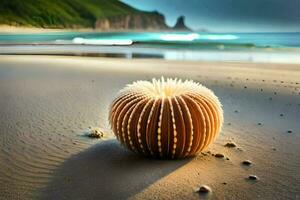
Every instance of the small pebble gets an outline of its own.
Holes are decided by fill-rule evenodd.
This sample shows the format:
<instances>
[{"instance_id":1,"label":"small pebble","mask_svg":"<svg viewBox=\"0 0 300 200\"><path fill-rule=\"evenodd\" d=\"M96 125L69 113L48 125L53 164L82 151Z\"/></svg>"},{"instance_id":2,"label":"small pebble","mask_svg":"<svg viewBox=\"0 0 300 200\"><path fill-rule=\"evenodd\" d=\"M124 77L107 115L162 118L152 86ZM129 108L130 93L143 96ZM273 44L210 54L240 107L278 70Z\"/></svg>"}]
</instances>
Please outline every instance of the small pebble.
<instances>
[{"instance_id":1,"label":"small pebble","mask_svg":"<svg viewBox=\"0 0 300 200\"><path fill-rule=\"evenodd\" d=\"M236 113L238 113L238 110L233 111Z\"/></svg>"},{"instance_id":2,"label":"small pebble","mask_svg":"<svg viewBox=\"0 0 300 200\"><path fill-rule=\"evenodd\" d=\"M243 149L239 147L238 146L237 150L242 151L243 151Z\"/></svg>"},{"instance_id":3,"label":"small pebble","mask_svg":"<svg viewBox=\"0 0 300 200\"><path fill-rule=\"evenodd\" d=\"M237 146L234 142L229 142L224 145L226 147L233 148Z\"/></svg>"},{"instance_id":4,"label":"small pebble","mask_svg":"<svg viewBox=\"0 0 300 200\"><path fill-rule=\"evenodd\" d=\"M227 185L227 183L225 182L221 183L224 185Z\"/></svg>"},{"instance_id":5,"label":"small pebble","mask_svg":"<svg viewBox=\"0 0 300 200\"><path fill-rule=\"evenodd\" d=\"M232 123L228 123L226 124L230 126L231 124Z\"/></svg>"},{"instance_id":6,"label":"small pebble","mask_svg":"<svg viewBox=\"0 0 300 200\"><path fill-rule=\"evenodd\" d=\"M224 158L226 156L222 155L224 154L219 153L215 154L215 157L218 158Z\"/></svg>"},{"instance_id":7,"label":"small pebble","mask_svg":"<svg viewBox=\"0 0 300 200\"><path fill-rule=\"evenodd\" d=\"M283 115L284 114L280 114L281 118Z\"/></svg>"},{"instance_id":8,"label":"small pebble","mask_svg":"<svg viewBox=\"0 0 300 200\"><path fill-rule=\"evenodd\" d=\"M202 187L201 185L197 191L198 193L205 194L212 192L211 188L210 187L206 185L202 185Z\"/></svg>"},{"instance_id":9,"label":"small pebble","mask_svg":"<svg viewBox=\"0 0 300 200\"><path fill-rule=\"evenodd\" d=\"M248 178L250 180L258 180L258 177L255 175L249 175Z\"/></svg>"},{"instance_id":10,"label":"small pebble","mask_svg":"<svg viewBox=\"0 0 300 200\"><path fill-rule=\"evenodd\" d=\"M91 138L101 138L105 135L104 134L102 131L95 129L91 129L87 136Z\"/></svg>"},{"instance_id":11,"label":"small pebble","mask_svg":"<svg viewBox=\"0 0 300 200\"><path fill-rule=\"evenodd\" d=\"M274 151L278 150L276 148L272 148L273 152Z\"/></svg>"},{"instance_id":12,"label":"small pebble","mask_svg":"<svg viewBox=\"0 0 300 200\"><path fill-rule=\"evenodd\" d=\"M262 125L263 124L259 122L258 125Z\"/></svg>"},{"instance_id":13,"label":"small pebble","mask_svg":"<svg viewBox=\"0 0 300 200\"><path fill-rule=\"evenodd\" d=\"M245 165L249 166L253 164L252 163L250 160L245 160L241 163L244 165Z\"/></svg>"},{"instance_id":14,"label":"small pebble","mask_svg":"<svg viewBox=\"0 0 300 200\"><path fill-rule=\"evenodd\" d=\"M287 130L287 133L292 133L292 130Z\"/></svg>"},{"instance_id":15,"label":"small pebble","mask_svg":"<svg viewBox=\"0 0 300 200\"><path fill-rule=\"evenodd\" d=\"M244 86L245 89L247 89L247 86Z\"/></svg>"}]
</instances>

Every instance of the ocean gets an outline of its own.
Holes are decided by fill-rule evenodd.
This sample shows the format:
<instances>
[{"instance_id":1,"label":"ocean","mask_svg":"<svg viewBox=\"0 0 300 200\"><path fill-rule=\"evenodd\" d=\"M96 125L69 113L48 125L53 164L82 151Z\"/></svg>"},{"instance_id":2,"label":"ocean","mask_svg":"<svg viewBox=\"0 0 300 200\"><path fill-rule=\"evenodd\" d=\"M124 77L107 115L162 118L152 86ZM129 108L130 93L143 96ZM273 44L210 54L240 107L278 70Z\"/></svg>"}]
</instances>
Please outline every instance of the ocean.
<instances>
[{"instance_id":1,"label":"ocean","mask_svg":"<svg viewBox=\"0 0 300 200\"><path fill-rule=\"evenodd\" d=\"M132 58L159 58L181 60L227 61L276 62L300 63L299 52L300 54L300 33L218 33L196 32L53 32L49 33L11 34L0 34L0 54L44 54L94 56L119 57Z\"/></svg>"}]
</instances>

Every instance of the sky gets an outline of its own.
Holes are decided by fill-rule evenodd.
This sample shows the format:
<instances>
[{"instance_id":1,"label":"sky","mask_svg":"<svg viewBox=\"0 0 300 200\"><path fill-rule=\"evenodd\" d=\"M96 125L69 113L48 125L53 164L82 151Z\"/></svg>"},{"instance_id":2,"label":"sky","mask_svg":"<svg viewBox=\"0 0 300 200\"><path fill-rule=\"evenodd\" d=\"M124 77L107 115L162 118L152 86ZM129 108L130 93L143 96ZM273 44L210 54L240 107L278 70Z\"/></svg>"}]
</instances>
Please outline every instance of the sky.
<instances>
[{"instance_id":1,"label":"sky","mask_svg":"<svg viewBox=\"0 0 300 200\"><path fill-rule=\"evenodd\" d=\"M297 31L300 32L300 0L121 0L121 1L141 10L150 11L157 11L165 15L167 24L172 27L180 15L184 15L186 20L186 25L196 31L200 29L206 29L213 32L293 32Z\"/></svg>"}]
</instances>

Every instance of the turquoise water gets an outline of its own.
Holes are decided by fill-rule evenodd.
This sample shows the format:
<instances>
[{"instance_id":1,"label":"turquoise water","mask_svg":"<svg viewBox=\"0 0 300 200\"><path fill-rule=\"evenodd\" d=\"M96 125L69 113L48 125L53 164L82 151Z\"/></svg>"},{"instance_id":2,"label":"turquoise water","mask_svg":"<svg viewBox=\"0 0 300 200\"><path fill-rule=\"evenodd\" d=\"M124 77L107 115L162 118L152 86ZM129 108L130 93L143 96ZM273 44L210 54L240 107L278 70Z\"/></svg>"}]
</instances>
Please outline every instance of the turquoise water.
<instances>
[{"instance_id":1,"label":"turquoise water","mask_svg":"<svg viewBox=\"0 0 300 200\"><path fill-rule=\"evenodd\" d=\"M19 54L24 55L61 55L84 56L110 57L139 58L158 58L170 60L214 61L253 62L278 63L289 63L300 64L300 33L202 33L180 32L115 32L111 33L89 32L53 32L51 33L27 34L0 34L0 55Z\"/></svg>"},{"instance_id":2,"label":"turquoise water","mask_svg":"<svg viewBox=\"0 0 300 200\"><path fill-rule=\"evenodd\" d=\"M45 44L78 44L101 45L123 45L140 44L182 47L190 49L199 48L235 48L270 47L274 48L287 47L300 47L300 33L200 33L178 32L116 32L112 33L88 32L55 32L51 33L27 34L0 34L0 43L3 44L29 44L33 43L37 44L41 43Z\"/></svg>"}]
</instances>

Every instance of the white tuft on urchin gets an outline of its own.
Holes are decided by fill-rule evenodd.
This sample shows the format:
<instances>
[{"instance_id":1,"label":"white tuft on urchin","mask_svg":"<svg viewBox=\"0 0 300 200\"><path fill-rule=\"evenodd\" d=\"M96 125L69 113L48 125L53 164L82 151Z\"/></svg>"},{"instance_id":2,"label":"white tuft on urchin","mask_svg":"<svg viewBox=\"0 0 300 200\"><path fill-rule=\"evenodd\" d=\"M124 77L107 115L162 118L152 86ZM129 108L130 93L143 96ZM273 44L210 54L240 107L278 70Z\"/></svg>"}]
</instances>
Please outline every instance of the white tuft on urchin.
<instances>
[{"instance_id":1,"label":"white tuft on urchin","mask_svg":"<svg viewBox=\"0 0 300 200\"><path fill-rule=\"evenodd\" d=\"M223 123L223 110L220 102L211 90L198 83L191 80L167 79L162 78L149 81L137 81L127 85L124 89L121 90L118 96L113 102L110 109L109 118L111 126L118 140L129 149L136 152L157 157L172 158L179 158L194 155L205 149L208 145L212 143L219 133Z\"/></svg>"}]
</instances>

